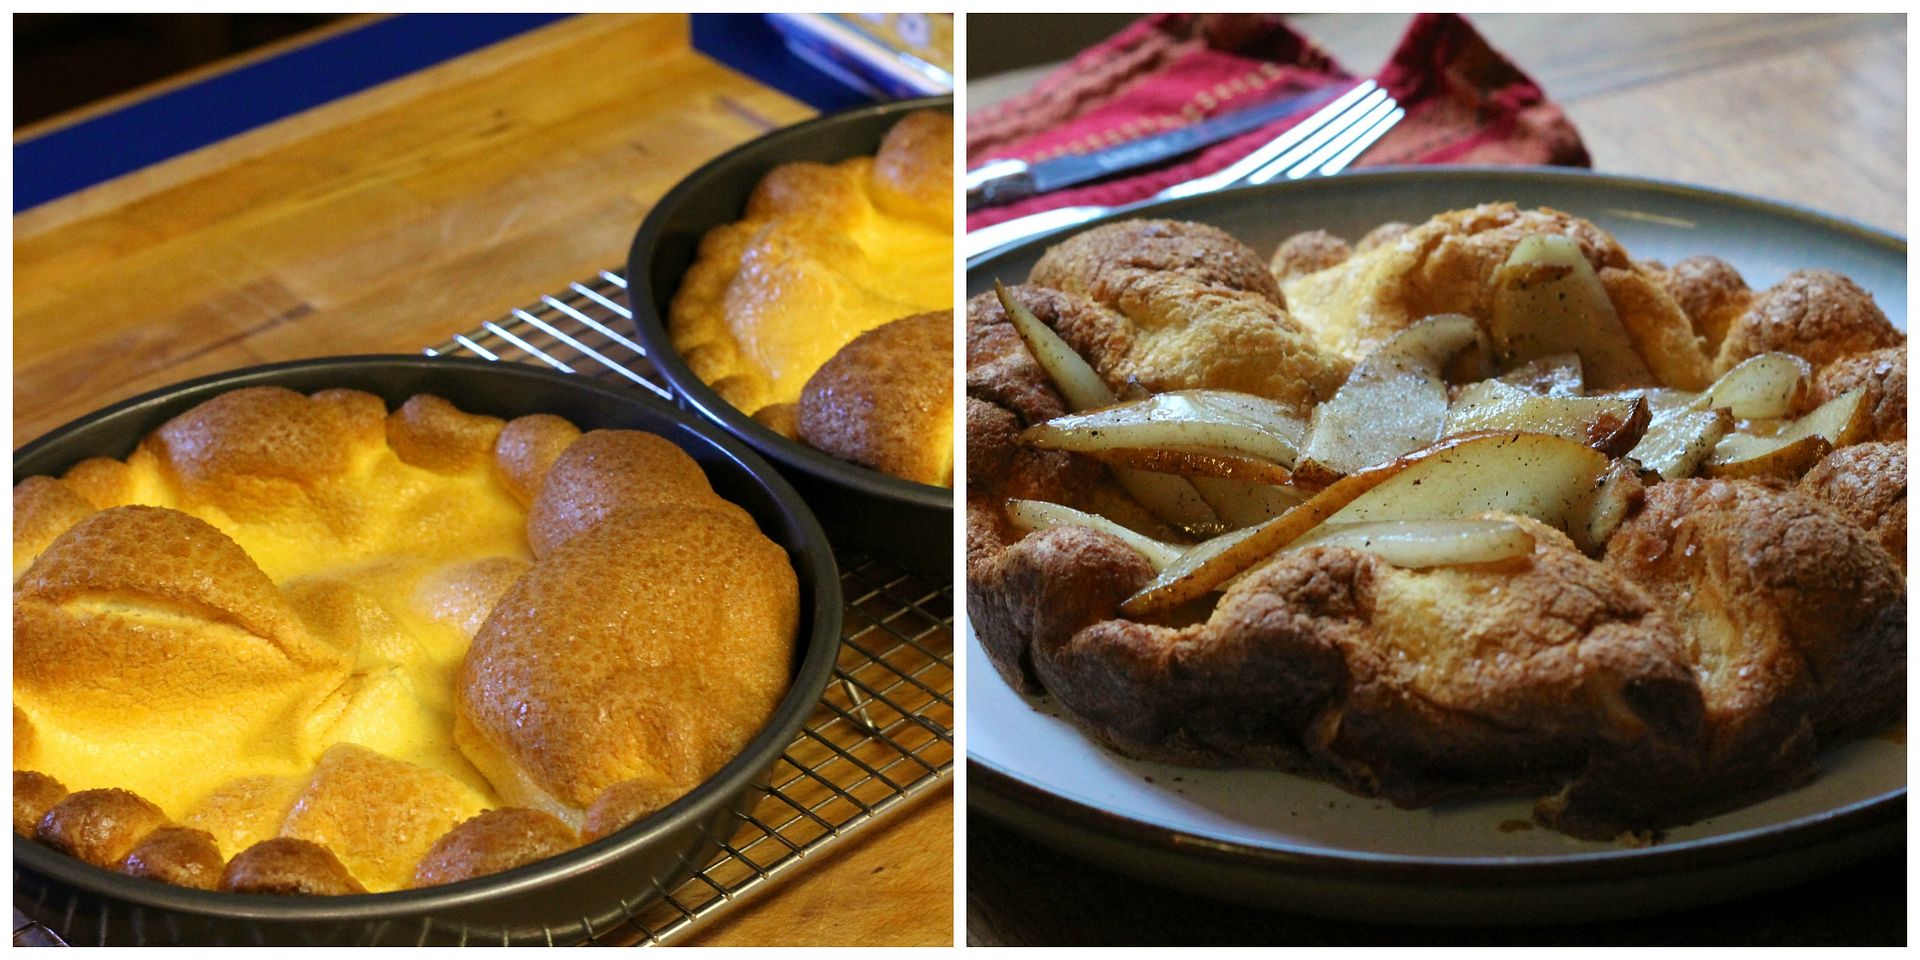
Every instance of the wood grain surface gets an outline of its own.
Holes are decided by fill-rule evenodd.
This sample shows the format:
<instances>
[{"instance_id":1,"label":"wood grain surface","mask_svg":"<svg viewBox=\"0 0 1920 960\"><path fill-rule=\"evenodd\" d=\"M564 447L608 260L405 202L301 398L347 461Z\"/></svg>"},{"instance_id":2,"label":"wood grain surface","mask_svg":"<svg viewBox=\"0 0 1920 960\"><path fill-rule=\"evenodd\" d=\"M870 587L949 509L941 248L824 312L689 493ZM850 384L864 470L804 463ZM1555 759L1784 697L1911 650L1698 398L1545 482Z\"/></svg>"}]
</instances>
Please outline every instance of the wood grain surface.
<instances>
[{"instance_id":1,"label":"wood grain surface","mask_svg":"<svg viewBox=\"0 0 1920 960\"><path fill-rule=\"evenodd\" d=\"M1899 16L1782 15L1593 16L1473 15L1470 19L1566 108L1583 135L1599 170L1676 179L1783 199L1904 233L1906 211L1905 20ZM1478 945L1569 944L1903 944L1906 937L1905 859L1891 855L1793 890L1668 916L1613 924L1507 929L1439 929L1351 923L1238 906L1185 894L1062 856L997 823L973 815L966 836L967 941L979 945L1087 944ZM1383 62L1406 25L1404 15L1312 14L1294 20L1356 72L1370 72ZM1027 89L1050 65L969 82L970 110ZM993 37L970 30L970 44L992 43Z\"/></svg>"},{"instance_id":2,"label":"wood grain surface","mask_svg":"<svg viewBox=\"0 0 1920 960\"><path fill-rule=\"evenodd\" d=\"M345 353L413 352L623 261L633 233L652 203L700 164L738 143L813 115L810 108L694 52L684 17L604 15L573 18L26 212L15 218L14 446L118 399L191 377L254 363ZM807 863L697 934L701 943L942 944L953 942L952 794L943 787Z\"/></svg>"}]
</instances>

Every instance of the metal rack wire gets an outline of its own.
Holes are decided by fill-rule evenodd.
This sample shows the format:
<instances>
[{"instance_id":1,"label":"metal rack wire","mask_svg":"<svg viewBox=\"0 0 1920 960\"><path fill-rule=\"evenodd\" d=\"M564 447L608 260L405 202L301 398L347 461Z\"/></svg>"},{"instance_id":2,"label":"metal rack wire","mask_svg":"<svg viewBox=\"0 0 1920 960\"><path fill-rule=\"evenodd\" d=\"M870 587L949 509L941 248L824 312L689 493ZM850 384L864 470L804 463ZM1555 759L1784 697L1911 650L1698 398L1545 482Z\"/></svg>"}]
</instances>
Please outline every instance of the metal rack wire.
<instances>
[{"instance_id":1,"label":"metal rack wire","mask_svg":"<svg viewBox=\"0 0 1920 960\"><path fill-rule=\"evenodd\" d=\"M624 919L613 927L592 932L590 943L652 946L673 942L799 868L804 861L950 778L954 768L953 584L951 578L917 574L857 553L837 551L846 606L841 651L829 691L769 776L770 790L745 816L721 855L668 895L623 904ZM429 349L428 355L470 355L493 361L532 363L646 390L669 400L677 399L657 377L642 348L626 335L625 278L605 270L595 277ZM58 937L16 912L14 945L58 944Z\"/></svg>"}]
</instances>

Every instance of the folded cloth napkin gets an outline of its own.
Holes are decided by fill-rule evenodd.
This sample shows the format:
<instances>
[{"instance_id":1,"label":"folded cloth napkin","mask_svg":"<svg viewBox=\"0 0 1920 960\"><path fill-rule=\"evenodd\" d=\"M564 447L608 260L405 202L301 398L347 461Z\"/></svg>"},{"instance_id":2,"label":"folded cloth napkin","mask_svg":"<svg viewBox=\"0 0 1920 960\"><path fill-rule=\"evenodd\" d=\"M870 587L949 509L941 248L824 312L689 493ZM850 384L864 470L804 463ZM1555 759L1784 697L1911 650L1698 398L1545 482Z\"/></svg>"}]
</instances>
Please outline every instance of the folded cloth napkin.
<instances>
[{"instance_id":1,"label":"folded cloth napkin","mask_svg":"<svg viewBox=\"0 0 1920 960\"><path fill-rule=\"evenodd\" d=\"M1071 153L1083 153L1321 87L1349 88L1359 82L1314 42L1272 14L1155 14L1076 56L1024 94L971 114L966 122L969 166L1006 158L1036 161ZM1590 166L1588 153L1564 111L1547 99L1540 88L1457 14L1422 14L1415 17L1390 59L1373 78L1407 110L1405 118L1362 155L1354 166L1434 163ZM1084 204L1117 205L1144 200L1164 188L1223 168L1268 142L1318 109L1314 107L1218 144L1171 165L975 212L968 217L968 230L1058 207Z\"/></svg>"}]
</instances>

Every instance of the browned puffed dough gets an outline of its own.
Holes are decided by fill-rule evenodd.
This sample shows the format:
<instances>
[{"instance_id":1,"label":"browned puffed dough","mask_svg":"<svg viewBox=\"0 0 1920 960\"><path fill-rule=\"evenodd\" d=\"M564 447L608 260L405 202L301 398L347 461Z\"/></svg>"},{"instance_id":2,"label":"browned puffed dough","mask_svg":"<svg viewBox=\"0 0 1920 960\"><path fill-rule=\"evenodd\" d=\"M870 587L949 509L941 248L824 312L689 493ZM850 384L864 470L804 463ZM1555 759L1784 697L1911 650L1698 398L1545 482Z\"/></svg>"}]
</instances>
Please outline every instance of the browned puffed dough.
<instances>
[{"instance_id":1,"label":"browned puffed dough","mask_svg":"<svg viewBox=\"0 0 1920 960\"><path fill-rule=\"evenodd\" d=\"M1871 437L1876 440L1904 442L1907 433L1906 346L1902 345L1846 356L1830 364L1816 375L1808 406L1818 406L1854 388L1866 387L1871 421Z\"/></svg>"},{"instance_id":2,"label":"browned puffed dough","mask_svg":"<svg viewBox=\"0 0 1920 960\"><path fill-rule=\"evenodd\" d=\"M672 442L652 433L629 430L595 430L581 436L555 460L529 510L528 533L535 556L543 558L574 537L619 513L667 505L699 506L730 514L749 524L753 523L743 509L715 494L699 464Z\"/></svg>"},{"instance_id":3,"label":"browned puffed dough","mask_svg":"<svg viewBox=\"0 0 1920 960\"><path fill-rule=\"evenodd\" d=\"M1867 442L1833 450L1801 479L1797 490L1819 500L1870 533L1904 571L1905 567L1907 515L1907 466L1905 440L1894 442Z\"/></svg>"},{"instance_id":4,"label":"browned puffed dough","mask_svg":"<svg viewBox=\"0 0 1920 960\"><path fill-rule=\"evenodd\" d=\"M1904 344L1904 337L1875 303L1872 295L1844 276L1825 270L1797 270L1753 299L1747 310L1733 323L1721 345L1715 366L1716 373L1723 373L1747 358L1771 351L1792 352L1807 360L1818 371L1841 357Z\"/></svg>"},{"instance_id":5,"label":"browned puffed dough","mask_svg":"<svg viewBox=\"0 0 1920 960\"><path fill-rule=\"evenodd\" d=\"M1665 269L1655 264L1648 264L1692 323L1694 331L1704 339L1708 351L1717 352L1729 329L1750 304L1755 295L1735 268L1719 258L1704 255L1686 258Z\"/></svg>"},{"instance_id":6,"label":"browned puffed dough","mask_svg":"<svg viewBox=\"0 0 1920 960\"><path fill-rule=\"evenodd\" d=\"M651 781L633 779L614 784L603 791L588 809L582 834L583 841L596 840L612 834L663 807L680 796L681 792L670 786Z\"/></svg>"},{"instance_id":7,"label":"browned puffed dough","mask_svg":"<svg viewBox=\"0 0 1920 960\"><path fill-rule=\"evenodd\" d=\"M279 895L320 896L365 893L364 887L354 879L333 853L320 844L289 837L277 837L262 841L235 856L220 876L218 889L233 892Z\"/></svg>"},{"instance_id":8,"label":"browned puffed dough","mask_svg":"<svg viewBox=\"0 0 1920 960\"><path fill-rule=\"evenodd\" d=\"M36 826L35 839L48 846L97 866L113 868L149 833L167 824L167 817L158 806L129 791L116 788L85 790L69 795L49 809Z\"/></svg>"},{"instance_id":9,"label":"browned puffed dough","mask_svg":"<svg viewBox=\"0 0 1920 960\"><path fill-rule=\"evenodd\" d=\"M416 888L460 881L512 869L562 853L578 845L579 840L573 830L547 812L521 808L489 810L461 823L435 841L417 866L412 886Z\"/></svg>"},{"instance_id":10,"label":"browned puffed dough","mask_svg":"<svg viewBox=\"0 0 1920 960\"><path fill-rule=\"evenodd\" d=\"M441 397L419 393L410 398L386 419L387 438L396 455L405 463L438 473L464 472L484 462L492 452L505 424L500 418L466 413Z\"/></svg>"},{"instance_id":11,"label":"browned puffed dough","mask_svg":"<svg viewBox=\"0 0 1920 960\"><path fill-rule=\"evenodd\" d=\"M155 830L135 845L119 865L120 873L175 885L208 890L216 889L225 865L212 835L201 830L171 825Z\"/></svg>"},{"instance_id":12,"label":"browned puffed dough","mask_svg":"<svg viewBox=\"0 0 1920 960\"><path fill-rule=\"evenodd\" d=\"M1412 225L1404 222L1390 221L1371 230L1354 245L1354 252L1363 253L1398 240L1412 229Z\"/></svg>"},{"instance_id":13,"label":"browned puffed dough","mask_svg":"<svg viewBox=\"0 0 1920 960\"><path fill-rule=\"evenodd\" d=\"M530 504L540 492L548 472L559 457L582 434L574 424L560 417L546 414L533 414L509 420L496 439L495 454L501 474L509 489L523 504Z\"/></svg>"},{"instance_id":14,"label":"browned puffed dough","mask_svg":"<svg viewBox=\"0 0 1920 960\"><path fill-rule=\"evenodd\" d=\"M1345 262L1354 252L1346 241L1323 230L1316 230L1292 235L1277 247L1270 261L1270 269L1277 279L1283 282L1293 277L1315 272Z\"/></svg>"},{"instance_id":15,"label":"browned puffed dough","mask_svg":"<svg viewBox=\"0 0 1920 960\"><path fill-rule=\"evenodd\" d=\"M29 838L35 837L38 825L48 811L68 796L68 791L59 781L47 775L34 771L15 770L13 776L14 828L17 835ZM16 709L16 724L20 718Z\"/></svg>"}]
</instances>

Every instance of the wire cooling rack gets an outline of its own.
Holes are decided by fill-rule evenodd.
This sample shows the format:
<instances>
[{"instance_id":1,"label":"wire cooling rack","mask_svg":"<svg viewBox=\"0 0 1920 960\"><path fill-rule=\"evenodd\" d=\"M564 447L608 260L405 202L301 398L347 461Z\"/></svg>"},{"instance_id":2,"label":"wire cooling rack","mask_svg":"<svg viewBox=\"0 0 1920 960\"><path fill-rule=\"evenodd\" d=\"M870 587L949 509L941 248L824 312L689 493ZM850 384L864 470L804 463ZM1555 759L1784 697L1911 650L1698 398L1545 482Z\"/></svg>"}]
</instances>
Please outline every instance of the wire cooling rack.
<instances>
[{"instance_id":1,"label":"wire cooling rack","mask_svg":"<svg viewBox=\"0 0 1920 960\"><path fill-rule=\"evenodd\" d=\"M954 766L953 586L951 578L914 573L852 551L836 550L846 605L842 642L833 684L770 775L768 793L747 813L719 856L670 893L649 901L639 889L617 925L590 932L592 944L650 945L671 943L799 868L804 861L951 777ZM425 351L430 355L470 355L493 361L531 363L646 390L669 400L678 400L656 375L642 348L626 334L625 279L617 272L607 271ZM59 944L58 937L15 911L15 946Z\"/></svg>"},{"instance_id":2,"label":"wire cooling rack","mask_svg":"<svg viewBox=\"0 0 1920 960\"><path fill-rule=\"evenodd\" d=\"M799 866L808 857L879 818L903 802L949 778L954 767L953 580L912 573L865 555L836 549L846 601L845 628L834 684L772 772L770 793L756 805L719 857L672 893L631 909L619 928L594 933L594 943L657 944L675 940ZM428 350L429 355L470 355L490 360L533 363L634 387L678 401L652 368L643 348L627 335L626 280L617 271L606 271Z\"/></svg>"}]
</instances>

